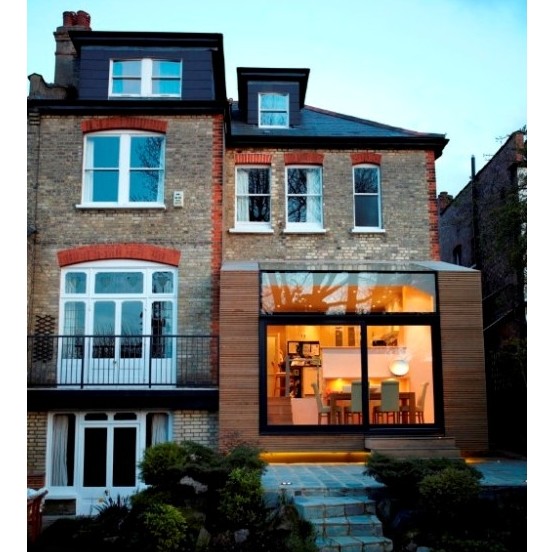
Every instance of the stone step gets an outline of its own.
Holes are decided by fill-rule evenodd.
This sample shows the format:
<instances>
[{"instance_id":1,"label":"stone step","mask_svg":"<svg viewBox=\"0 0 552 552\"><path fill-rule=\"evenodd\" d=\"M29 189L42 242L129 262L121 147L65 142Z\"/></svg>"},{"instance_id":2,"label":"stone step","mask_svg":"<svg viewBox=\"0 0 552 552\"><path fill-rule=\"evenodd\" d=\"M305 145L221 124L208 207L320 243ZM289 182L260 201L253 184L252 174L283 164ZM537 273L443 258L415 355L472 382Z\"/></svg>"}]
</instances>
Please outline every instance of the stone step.
<instances>
[{"instance_id":1,"label":"stone step","mask_svg":"<svg viewBox=\"0 0 552 552\"><path fill-rule=\"evenodd\" d=\"M322 518L310 520L317 532L317 535L325 538L343 536L383 536L382 526L380 521L375 515L369 514L361 515Z\"/></svg>"},{"instance_id":2,"label":"stone step","mask_svg":"<svg viewBox=\"0 0 552 552\"><path fill-rule=\"evenodd\" d=\"M456 447L454 438L440 437L419 437L399 438L387 437L383 438L373 437L367 437L365 440L365 449L397 458L461 458L461 451Z\"/></svg>"},{"instance_id":3,"label":"stone step","mask_svg":"<svg viewBox=\"0 0 552 552\"><path fill-rule=\"evenodd\" d=\"M383 532L381 522L375 514L375 501L362 496L356 496L300 495L294 497L294 502L299 515L312 523L316 533L316 543L319 551L324 552L392 552L393 544L391 540L383 536Z\"/></svg>"},{"instance_id":4,"label":"stone step","mask_svg":"<svg viewBox=\"0 0 552 552\"><path fill-rule=\"evenodd\" d=\"M309 520L325 518L345 517L362 515L367 514L375 514L375 501L358 497L336 496L297 496L294 500L295 505L298 512L303 518Z\"/></svg>"},{"instance_id":5,"label":"stone step","mask_svg":"<svg viewBox=\"0 0 552 552\"><path fill-rule=\"evenodd\" d=\"M315 541L319 552L393 552L393 544L391 540L385 537L367 536L338 536L340 537L319 538Z\"/></svg>"}]
</instances>

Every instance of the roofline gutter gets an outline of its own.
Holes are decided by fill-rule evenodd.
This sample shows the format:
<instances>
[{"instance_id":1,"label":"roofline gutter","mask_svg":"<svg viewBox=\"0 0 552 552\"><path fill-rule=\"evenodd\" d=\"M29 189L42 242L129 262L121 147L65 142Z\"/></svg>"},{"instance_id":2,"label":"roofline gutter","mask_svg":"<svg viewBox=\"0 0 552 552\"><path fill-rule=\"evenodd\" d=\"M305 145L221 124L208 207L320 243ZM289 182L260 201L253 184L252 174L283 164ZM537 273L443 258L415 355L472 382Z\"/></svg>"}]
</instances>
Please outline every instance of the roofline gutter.
<instances>
[{"instance_id":1,"label":"roofline gutter","mask_svg":"<svg viewBox=\"0 0 552 552\"><path fill-rule=\"evenodd\" d=\"M326 148L331 147L339 148L356 149L367 146L379 149L398 149L403 150L410 149L435 151L436 159L441 156L444 148L449 141L447 138L411 137L398 138L394 137L389 138L381 137L306 137L274 136L236 136L229 133L227 137L227 147L268 147L294 149L310 147Z\"/></svg>"}]
</instances>

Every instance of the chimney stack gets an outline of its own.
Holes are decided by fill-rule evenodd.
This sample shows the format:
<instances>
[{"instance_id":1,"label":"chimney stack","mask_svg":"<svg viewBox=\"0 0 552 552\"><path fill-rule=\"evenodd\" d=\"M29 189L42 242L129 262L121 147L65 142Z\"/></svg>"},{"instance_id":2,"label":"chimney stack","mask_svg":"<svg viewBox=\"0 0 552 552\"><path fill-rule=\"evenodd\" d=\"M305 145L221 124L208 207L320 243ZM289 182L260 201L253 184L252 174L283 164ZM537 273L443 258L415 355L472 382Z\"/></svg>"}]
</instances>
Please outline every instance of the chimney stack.
<instances>
[{"instance_id":1,"label":"chimney stack","mask_svg":"<svg viewBox=\"0 0 552 552\"><path fill-rule=\"evenodd\" d=\"M448 207L453 200L453 196L448 193L449 192L443 191L445 192L441 192L438 196L438 204L439 214L442 214L444 210Z\"/></svg>"},{"instance_id":2,"label":"chimney stack","mask_svg":"<svg viewBox=\"0 0 552 552\"><path fill-rule=\"evenodd\" d=\"M476 173L475 161L475 157L473 154L471 157L471 180L473 181L475 177Z\"/></svg>"},{"instance_id":3,"label":"chimney stack","mask_svg":"<svg viewBox=\"0 0 552 552\"><path fill-rule=\"evenodd\" d=\"M76 52L72 43L69 37L68 31L72 30L81 31L91 31L90 22L90 15L86 12L82 11L74 12L67 11L63 13L63 25L57 28L54 34L56 43L54 83L63 86L77 86L74 68L74 63L76 56Z\"/></svg>"}]
</instances>

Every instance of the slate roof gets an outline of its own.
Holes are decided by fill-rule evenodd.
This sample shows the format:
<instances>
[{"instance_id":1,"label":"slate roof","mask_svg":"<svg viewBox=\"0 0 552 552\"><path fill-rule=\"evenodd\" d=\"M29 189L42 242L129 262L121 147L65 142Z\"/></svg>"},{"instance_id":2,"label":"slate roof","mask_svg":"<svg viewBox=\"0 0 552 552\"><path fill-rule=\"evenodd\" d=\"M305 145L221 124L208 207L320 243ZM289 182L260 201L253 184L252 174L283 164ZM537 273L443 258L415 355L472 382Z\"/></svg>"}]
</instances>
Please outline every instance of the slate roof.
<instances>
[{"instance_id":1,"label":"slate roof","mask_svg":"<svg viewBox=\"0 0 552 552\"><path fill-rule=\"evenodd\" d=\"M260 128L256 125L246 123L240 113L237 102L233 102L231 108L231 126L229 140L232 145L256 145L295 146L314 145L323 146L321 144L351 146L368 145L382 147L414 147L432 149L436 151L436 157L440 156L444 147L449 142L444 134L424 133L387 125L306 105L300 112L300 124L287 129L272 129Z\"/></svg>"}]
</instances>

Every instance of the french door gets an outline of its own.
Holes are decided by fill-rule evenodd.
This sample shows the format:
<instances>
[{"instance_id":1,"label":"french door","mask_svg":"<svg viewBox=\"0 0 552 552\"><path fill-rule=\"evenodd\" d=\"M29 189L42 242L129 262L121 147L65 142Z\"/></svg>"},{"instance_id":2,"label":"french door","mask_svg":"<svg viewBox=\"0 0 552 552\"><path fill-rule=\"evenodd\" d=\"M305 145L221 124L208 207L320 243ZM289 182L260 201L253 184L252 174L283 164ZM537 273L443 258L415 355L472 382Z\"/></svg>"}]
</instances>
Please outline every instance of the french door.
<instances>
[{"instance_id":1,"label":"french door","mask_svg":"<svg viewBox=\"0 0 552 552\"><path fill-rule=\"evenodd\" d=\"M148 341L143 337L144 331L144 300L103 300L95 301L93 305L93 337L90 344L89 360L85 384L142 384L147 382L146 364L144 360L147 356Z\"/></svg>"},{"instance_id":2,"label":"french door","mask_svg":"<svg viewBox=\"0 0 552 552\"><path fill-rule=\"evenodd\" d=\"M80 428L78 439L78 457L80 465L77 470L79 480L81 507L81 514L86 515L95 514L94 508L109 496L113 498L129 496L135 492L138 484L138 460L143 448L143 437L140 433L141 427L135 415L122 413L111 416L107 419L104 413L86 415L86 420ZM125 421L124 417L133 418Z\"/></svg>"}]
</instances>

